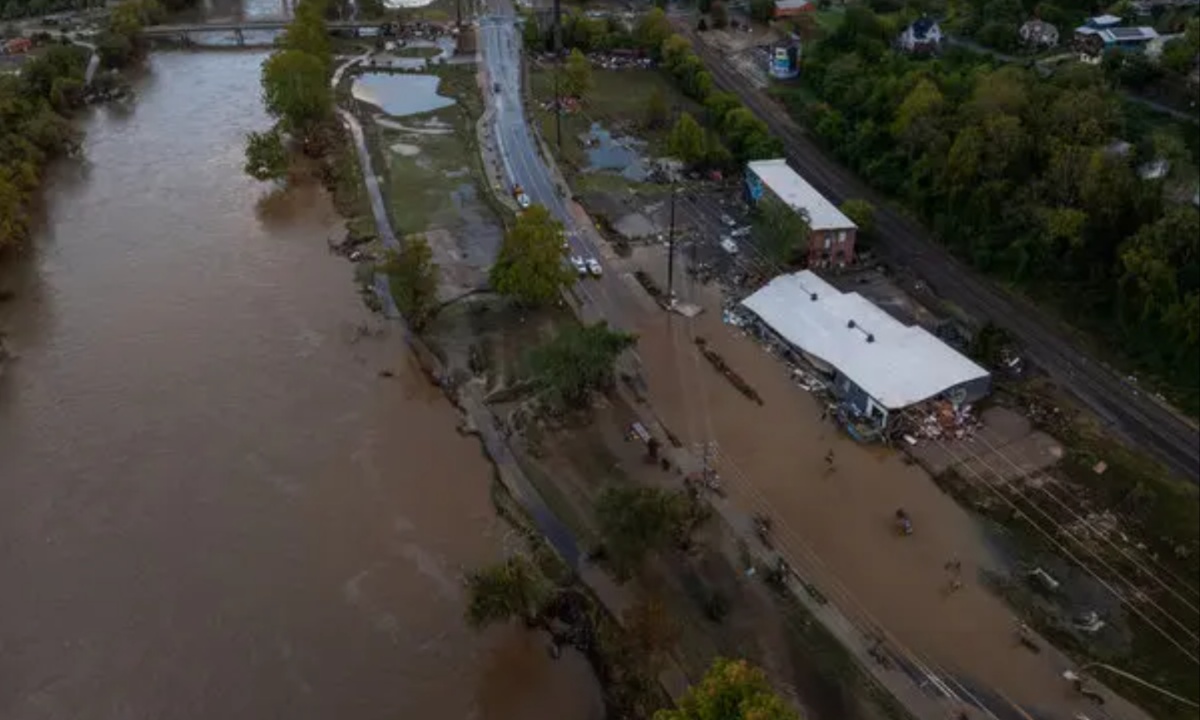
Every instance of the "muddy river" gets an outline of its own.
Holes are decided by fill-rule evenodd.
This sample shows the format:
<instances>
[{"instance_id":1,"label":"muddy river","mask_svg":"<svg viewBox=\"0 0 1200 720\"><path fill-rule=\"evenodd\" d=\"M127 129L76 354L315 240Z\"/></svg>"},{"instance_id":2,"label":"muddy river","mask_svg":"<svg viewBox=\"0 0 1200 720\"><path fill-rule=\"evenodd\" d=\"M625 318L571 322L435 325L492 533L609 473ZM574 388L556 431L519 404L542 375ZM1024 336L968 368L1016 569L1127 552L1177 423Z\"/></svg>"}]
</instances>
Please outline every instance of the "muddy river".
<instances>
[{"instance_id":1,"label":"muddy river","mask_svg":"<svg viewBox=\"0 0 1200 720\"><path fill-rule=\"evenodd\" d=\"M552 662L542 640L505 628L478 635L463 626L462 570L494 560L510 540L489 503L490 472L475 442L457 436L455 413L409 366L400 335L366 312L353 292L350 267L326 251L339 223L325 194L313 188L278 195L241 174L243 134L267 126L259 101L258 52L156 53L129 109L98 109L80 121L87 133L85 162L59 164L48 181L46 220L31 256L0 270L0 286L15 291L15 299L0 306L0 322L18 356L0 383L0 716L7 720L121 718L376 718L583 719L597 717L597 693L584 662L573 654Z\"/></svg>"}]
</instances>

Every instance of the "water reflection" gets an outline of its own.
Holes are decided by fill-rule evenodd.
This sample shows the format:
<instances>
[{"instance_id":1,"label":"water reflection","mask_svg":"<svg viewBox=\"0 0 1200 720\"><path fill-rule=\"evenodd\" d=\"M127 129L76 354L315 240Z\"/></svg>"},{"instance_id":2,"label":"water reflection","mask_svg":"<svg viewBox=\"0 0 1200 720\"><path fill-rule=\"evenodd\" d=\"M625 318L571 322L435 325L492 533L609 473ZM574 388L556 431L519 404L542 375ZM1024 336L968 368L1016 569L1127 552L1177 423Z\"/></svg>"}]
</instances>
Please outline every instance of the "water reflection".
<instances>
[{"instance_id":1,"label":"water reflection","mask_svg":"<svg viewBox=\"0 0 1200 720\"><path fill-rule=\"evenodd\" d=\"M627 179L640 182L647 179L649 172L637 148L645 143L631 138L615 138L610 131L604 128L598 123L593 123L587 135L587 145L588 167L592 170L610 170L618 172Z\"/></svg>"},{"instance_id":2,"label":"water reflection","mask_svg":"<svg viewBox=\"0 0 1200 720\"><path fill-rule=\"evenodd\" d=\"M380 73L365 73L355 78L352 85L352 94L357 99L380 108L387 114L398 117L437 110L454 104L454 99L438 94L439 78L433 75Z\"/></svg>"}]
</instances>

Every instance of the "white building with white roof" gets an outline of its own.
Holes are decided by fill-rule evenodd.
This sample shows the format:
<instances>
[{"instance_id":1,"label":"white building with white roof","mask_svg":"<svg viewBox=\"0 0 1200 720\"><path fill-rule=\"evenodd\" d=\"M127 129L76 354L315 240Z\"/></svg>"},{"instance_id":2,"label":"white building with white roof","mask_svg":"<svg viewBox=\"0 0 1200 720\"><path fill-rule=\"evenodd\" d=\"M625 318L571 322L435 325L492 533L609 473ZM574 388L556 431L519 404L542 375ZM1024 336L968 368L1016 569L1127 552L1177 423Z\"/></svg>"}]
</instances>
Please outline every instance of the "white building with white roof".
<instances>
[{"instance_id":1,"label":"white building with white roof","mask_svg":"<svg viewBox=\"0 0 1200 720\"><path fill-rule=\"evenodd\" d=\"M809 270L777 277L740 303L792 349L828 376L829 385L845 406L880 429L886 427L890 415L922 401L942 397L956 404L977 400L990 392L990 373L921 327L903 324L857 293L842 293Z\"/></svg>"}]
</instances>

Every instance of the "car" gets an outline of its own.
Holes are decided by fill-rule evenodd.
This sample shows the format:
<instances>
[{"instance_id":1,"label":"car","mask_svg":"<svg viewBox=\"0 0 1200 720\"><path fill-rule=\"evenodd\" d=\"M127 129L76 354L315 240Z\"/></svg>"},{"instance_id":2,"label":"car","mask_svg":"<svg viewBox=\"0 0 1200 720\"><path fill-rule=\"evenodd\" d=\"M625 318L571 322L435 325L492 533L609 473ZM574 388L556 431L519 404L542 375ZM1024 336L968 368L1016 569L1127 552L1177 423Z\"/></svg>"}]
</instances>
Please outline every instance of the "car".
<instances>
[{"instance_id":1,"label":"car","mask_svg":"<svg viewBox=\"0 0 1200 720\"><path fill-rule=\"evenodd\" d=\"M721 214L720 219L721 222L728 227L732 228L737 225L733 218L726 214Z\"/></svg>"},{"instance_id":2,"label":"car","mask_svg":"<svg viewBox=\"0 0 1200 720\"><path fill-rule=\"evenodd\" d=\"M578 255L570 257L570 262L580 276L586 276L590 271L584 258Z\"/></svg>"},{"instance_id":3,"label":"car","mask_svg":"<svg viewBox=\"0 0 1200 720\"><path fill-rule=\"evenodd\" d=\"M738 254L739 250L738 246L732 237L726 235L721 238L720 243L720 247L726 252L732 255Z\"/></svg>"},{"instance_id":4,"label":"car","mask_svg":"<svg viewBox=\"0 0 1200 720\"><path fill-rule=\"evenodd\" d=\"M744 226L733 230L729 235L734 238L739 238L743 237L747 235L751 232L751 226Z\"/></svg>"},{"instance_id":5,"label":"car","mask_svg":"<svg viewBox=\"0 0 1200 720\"><path fill-rule=\"evenodd\" d=\"M595 258L588 258L586 262L589 273L596 277L600 277L603 272L602 266L600 264Z\"/></svg>"},{"instance_id":6,"label":"car","mask_svg":"<svg viewBox=\"0 0 1200 720\"><path fill-rule=\"evenodd\" d=\"M527 209L531 206L531 202L527 194L522 193L517 195L516 199L518 204L521 209Z\"/></svg>"}]
</instances>

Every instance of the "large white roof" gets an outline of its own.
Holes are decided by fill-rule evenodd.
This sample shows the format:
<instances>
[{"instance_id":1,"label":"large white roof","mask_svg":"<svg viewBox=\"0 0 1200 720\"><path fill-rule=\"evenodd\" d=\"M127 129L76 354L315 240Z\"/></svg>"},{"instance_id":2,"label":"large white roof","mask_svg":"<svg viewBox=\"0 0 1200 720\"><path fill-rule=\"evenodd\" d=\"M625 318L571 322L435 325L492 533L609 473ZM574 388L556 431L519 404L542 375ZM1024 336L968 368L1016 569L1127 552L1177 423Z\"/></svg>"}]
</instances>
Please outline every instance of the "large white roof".
<instances>
[{"instance_id":1,"label":"large white roof","mask_svg":"<svg viewBox=\"0 0 1200 720\"><path fill-rule=\"evenodd\" d=\"M832 230L856 228L855 224L848 218L831 202L788 166L785 159L773 159L749 162L747 167L776 195L793 209L804 209L808 212L810 228L814 230Z\"/></svg>"},{"instance_id":2,"label":"large white roof","mask_svg":"<svg viewBox=\"0 0 1200 720\"><path fill-rule=\"evenodd\" d=\"M834 367L887 409L896 410L930 398L964 382L987 377L988 372L920 327L904 325L857 293L842 293L811 272L806 270L794 274L778 276L741 303L795 347Z\"/></svg>"}]
</instances>

